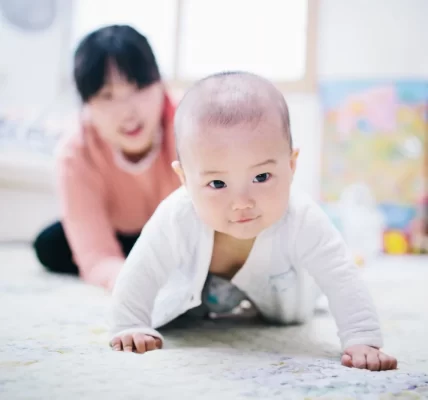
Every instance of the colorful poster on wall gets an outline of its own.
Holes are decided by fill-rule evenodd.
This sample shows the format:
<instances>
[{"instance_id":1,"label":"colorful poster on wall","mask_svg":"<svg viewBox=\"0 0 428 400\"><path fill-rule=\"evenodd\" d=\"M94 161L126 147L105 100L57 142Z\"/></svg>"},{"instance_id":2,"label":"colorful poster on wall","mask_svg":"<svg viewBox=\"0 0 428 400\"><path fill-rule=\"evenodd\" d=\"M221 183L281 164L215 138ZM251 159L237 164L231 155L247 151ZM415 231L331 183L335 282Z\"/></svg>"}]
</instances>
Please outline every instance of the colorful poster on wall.
<instances>
[{"instance_id":1,"label":"colorful poster on wall","mask_svg":"<svg viewBox=\"0 0 428 400\"><path fill-rule=\"evenodd\" d=\"M428 100L428 81L338 81L321 84L321 98L324 116L324 129L322 158L321 189L322 201L328 205L337 203L344 189L355 183L364 183L370 188L379 207L385 215L387 229L392 230L407 231L418 216L418 210L421 203L425 201L427 172Z\"/></svg>"}]
</instances>

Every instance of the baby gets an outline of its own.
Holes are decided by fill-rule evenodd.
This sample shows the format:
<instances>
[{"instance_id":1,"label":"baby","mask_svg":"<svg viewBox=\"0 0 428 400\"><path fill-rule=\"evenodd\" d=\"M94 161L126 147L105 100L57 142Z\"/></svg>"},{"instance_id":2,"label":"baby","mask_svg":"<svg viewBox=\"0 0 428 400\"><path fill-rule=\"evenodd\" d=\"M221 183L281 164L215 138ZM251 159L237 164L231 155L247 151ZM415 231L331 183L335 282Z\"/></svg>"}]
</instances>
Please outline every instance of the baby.
<instances>
[{"instance_id":1,"label":"baby","mask_svg":"<svg viewBox=\"0 0 428 400\"><path fill-rule=\"evenodd\" d=\"M288 108L282 94L268 81L251 73L229 72L214 75L199 81L181 100L175 118L176 142L179 160L172 164L183 186L163 201L142 231L121 272L113 292L111 345L113 349L142 353L162 347L163 337L156 329L190 311L203 307L207 314L234 310L243 301L251 303L264 319L283 324L304 323L313 316L314 306L321 289L328 298L331 311L336 321L343 350L342 365L373 370L396 369L397 360L381 352L382 338L377 314L368 291L363 283L341 236L315 202L291 186L299 152L293 147Z\"/></svg>"}]
</instances>

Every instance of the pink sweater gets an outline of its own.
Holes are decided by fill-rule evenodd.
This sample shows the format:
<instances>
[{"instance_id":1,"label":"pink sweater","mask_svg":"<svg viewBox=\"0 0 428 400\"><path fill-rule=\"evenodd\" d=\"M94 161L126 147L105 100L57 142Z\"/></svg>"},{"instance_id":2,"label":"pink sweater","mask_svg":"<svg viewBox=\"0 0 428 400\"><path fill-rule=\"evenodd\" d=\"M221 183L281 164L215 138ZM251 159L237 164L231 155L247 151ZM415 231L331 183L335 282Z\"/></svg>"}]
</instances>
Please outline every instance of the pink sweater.
<instances>
[{"instance_id":1,"label":"pink sweater","mask_svg":"<svg viewBox=\"0 0 428 400\"><path fill-rule=\"evenodd\" d=\"M173 134L173 120L174 108L166 97L163 121L163 133L158 151L151 160L146 160L146 165L133 165L121 159L108 144L104 142L90 124L83 122L79 133L66 138L60 146L57 157L57 176L64 229L71 248L74 260L78 266L82 279L90 283L112 289L117 275L124 262L125 257L115 236L117 232L127 234L138 234L151 216L160 202L179 186L179 182L170 165L175 158L175 146Z\"/></svg>"}]
</instances>

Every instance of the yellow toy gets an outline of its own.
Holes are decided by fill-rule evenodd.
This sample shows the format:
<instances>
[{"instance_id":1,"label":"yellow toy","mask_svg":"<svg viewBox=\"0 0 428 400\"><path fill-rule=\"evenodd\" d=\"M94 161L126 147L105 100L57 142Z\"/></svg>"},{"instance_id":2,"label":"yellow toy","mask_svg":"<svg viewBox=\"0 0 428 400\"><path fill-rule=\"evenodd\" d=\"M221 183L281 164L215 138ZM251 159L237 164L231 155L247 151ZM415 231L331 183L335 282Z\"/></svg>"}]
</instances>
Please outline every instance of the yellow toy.
<instances>
[{"instance_id":1,"label":"yellow toy","mask_svg":"<svg viewBox=\"0 0 428 400\"><path fill-rule=\"evenodd\" d=\"M408 254L410 249L408 238L402 232L394 230L390 230L385 232L384 237L384 249L386 254L399 255Z\"/></svg>"}]
</instances>

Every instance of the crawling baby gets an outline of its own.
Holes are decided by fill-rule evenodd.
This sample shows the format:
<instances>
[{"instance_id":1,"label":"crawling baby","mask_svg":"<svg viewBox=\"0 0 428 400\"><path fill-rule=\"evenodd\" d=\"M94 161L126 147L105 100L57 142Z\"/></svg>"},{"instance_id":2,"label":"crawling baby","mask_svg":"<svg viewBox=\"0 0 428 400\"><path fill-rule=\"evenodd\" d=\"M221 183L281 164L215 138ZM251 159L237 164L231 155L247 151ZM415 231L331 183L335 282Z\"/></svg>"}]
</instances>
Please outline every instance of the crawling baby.
<instances>
[{"instance_id":1,"label":"crawling baby","mask_svg":"<svg viewBox=\"0 0 428 400\"><path fill-rule=\"evenodd\" d=\"M113 292L111 338L112 349L142 353L162 347L163 337L156 329L184 314L203 307L204 315L231 310L244 301L251 304L264 319L283 324L304 323L312 317L315 305L321 291L327 296L330 308L338 327L338 334L343 348L342 365L373 370L396 369L396 359L381 352L382 338L377 314L370 295L340 234L315 202L292 186L299 151L293 146L288 108L283 96L270 82L256 75L243 72L227 72L210 76L196 83L182 99L175 116L175 129L178 160L172 164L183 186L163 201L142 231L120 274Z\"/></svg>"}]
</instances>

